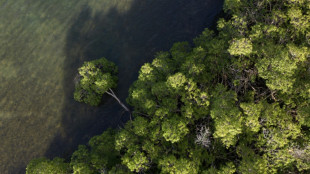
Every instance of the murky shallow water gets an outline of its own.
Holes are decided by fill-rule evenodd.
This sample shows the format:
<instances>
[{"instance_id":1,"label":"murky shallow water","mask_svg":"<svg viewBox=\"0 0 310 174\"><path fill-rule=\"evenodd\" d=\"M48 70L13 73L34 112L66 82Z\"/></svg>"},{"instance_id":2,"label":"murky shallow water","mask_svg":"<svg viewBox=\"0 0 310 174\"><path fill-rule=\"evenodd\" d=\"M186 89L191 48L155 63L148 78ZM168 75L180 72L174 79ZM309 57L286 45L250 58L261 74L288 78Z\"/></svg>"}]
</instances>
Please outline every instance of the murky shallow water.
<instances>
[{"instance_id":1,"label":"murky shallow water","mask_svg":"<svg viewBox=\"0 0 310 174\"><path fill-rule=\"evenodd\" d=\"M0 0L0 157L0 173L23 173L25 165L33 158L43 156L51 157L58 156L67 157L78 144L87 142L91 136L98 134L107 128L122 125L128 118L114 100L108 97L104 97L104 103L99 107L90 107L73 101L73 80L78 68L84 61L99 58L103 56L116 63L119 67L119 86L117 90L118 95L124 100L130 84L136 79L139 68L143 63L151 61L155 52L169 49L174 41L190 40L213 22L213 18L221 10L222 2L217 0L85 0L51 0L47 1L33 0Z\"/></svg>"}]
</instances>

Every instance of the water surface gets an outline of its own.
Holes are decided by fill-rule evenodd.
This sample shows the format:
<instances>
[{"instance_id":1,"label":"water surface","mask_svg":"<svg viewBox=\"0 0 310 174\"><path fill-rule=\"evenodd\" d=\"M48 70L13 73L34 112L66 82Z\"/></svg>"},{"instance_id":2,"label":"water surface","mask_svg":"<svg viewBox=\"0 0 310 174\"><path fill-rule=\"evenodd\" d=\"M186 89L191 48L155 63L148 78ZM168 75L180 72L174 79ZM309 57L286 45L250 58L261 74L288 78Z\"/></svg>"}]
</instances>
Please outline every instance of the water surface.
<instances>
[{"instance_id":1,"label":"water surface","mask_svg":"<svg viewBox=\"0 0 310 174\"><path fill-rule=\"evenodd\" d=\"M57 156L68 157L78 144L86 143L91 136L98 134L107 128L120 126L129 118L112 98L104 96L102 105L98 107L91 107L73 101L73 93L74 87L73 80L78 68L84 61L99 58L103 56L116 63L119 67L119 85L116 93L124 100L131 83L137 78L139 67L145 63L151 61L155 52L169 49L174 41L189 41L200 33L206 26L211 26L214 18L221 8L222 1L212 0L75 0L0 0L0 141L0 173L24 173L25 165L33 158L44 156L51 158Z\"/></svg>"}]
</instances>

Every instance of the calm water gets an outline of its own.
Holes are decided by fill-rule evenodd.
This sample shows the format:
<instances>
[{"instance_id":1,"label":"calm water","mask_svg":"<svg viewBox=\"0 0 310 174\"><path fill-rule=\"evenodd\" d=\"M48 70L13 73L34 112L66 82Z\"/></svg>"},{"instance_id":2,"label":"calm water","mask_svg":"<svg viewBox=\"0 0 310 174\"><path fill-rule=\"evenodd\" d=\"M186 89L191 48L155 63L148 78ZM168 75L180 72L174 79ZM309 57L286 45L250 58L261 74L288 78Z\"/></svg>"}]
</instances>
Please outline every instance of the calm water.
<instances>
[{"instance_id":1,"label":"calm water","mask_svg":"<svg viewBox=\"0 0 310 174\"><path fill-rule=\"evenodd\" d=\"M201 32L205 26L211 26L215 16L221 9L222 1L215 0L62 0L0 0L0 157L0 173L24 173L24 169L29 160L40 156L53 157L57 156L68 157L78 144L86 143L91 136L98 134L107 128L120 126L129 118L112 98L105 96L104 101L100 107L90 107L73 101L73 80L78 68L84 61L99 58L103 56L116 63L119 67L119 86L117 90L118 95L124 100L130 85L137 77L139 68L143 63L151 61L155 52L169 49L173 42L179 41L190 40Z\"/></svg>"}]
</instances>

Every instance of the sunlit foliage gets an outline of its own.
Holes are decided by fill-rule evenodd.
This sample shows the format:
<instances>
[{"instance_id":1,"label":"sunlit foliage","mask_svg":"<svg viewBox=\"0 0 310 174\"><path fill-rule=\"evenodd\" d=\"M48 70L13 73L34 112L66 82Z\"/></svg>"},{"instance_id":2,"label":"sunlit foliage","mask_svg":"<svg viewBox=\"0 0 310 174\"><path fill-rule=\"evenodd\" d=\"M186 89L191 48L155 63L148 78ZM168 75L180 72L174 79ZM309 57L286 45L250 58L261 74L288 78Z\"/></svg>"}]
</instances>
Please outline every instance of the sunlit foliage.
<instances>
[{"instance_id":1,"label":"sunlit foliage","mask_svg":"<svg viewBox=\"0 0 310 174\"><path fill-rule=\"evenodd\" d=\"M114 63L111 62L104 58L99 59L87 62L84 62L83 66L78 69L78 74L75 80L76 85L74 95L74 99L80 102L84 102L91 105L96 106L101 102L102 95L106 92L111 88L115 88L117 85L117 68Z\"/></svg>"},{"instance_id":2,"label":"sunlit foliage","mask_svg":"<svg viewBox=\"0 0 310 174\"><path fill-rule=\"evenodd\" d=\"M66 174L70 172L71 170L70 166L69 164L64 162L64 159L58 158L54 158L53 160L49 160L45 158L37 158L39 159L32 160L28 165L26 169L26 174Z\"/></svg>"}]
</instances>

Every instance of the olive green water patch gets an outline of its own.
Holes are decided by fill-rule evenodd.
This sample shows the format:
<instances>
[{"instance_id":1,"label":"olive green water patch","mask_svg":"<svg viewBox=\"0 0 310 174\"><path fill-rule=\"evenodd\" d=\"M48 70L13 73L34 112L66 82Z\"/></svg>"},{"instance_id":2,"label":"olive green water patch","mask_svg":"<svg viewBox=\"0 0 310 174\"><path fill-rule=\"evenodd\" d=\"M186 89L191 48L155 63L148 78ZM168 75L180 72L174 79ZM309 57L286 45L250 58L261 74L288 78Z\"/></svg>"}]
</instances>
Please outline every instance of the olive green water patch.
<instances>
[{"instance_id":1,"label":"olive green water patch","mask_svg":"<svg viewBox=\"0 0 310 174\"><path fill-rule=\"evenodd\" d=\"M3 80L8 80L12 78L16 78L18 73L17 71L17 67L14 64L14 62L9 60L6 61L2 60L4 61L0 61L0 75L1 75L0 79Z\"/></svg>"},{"instance_id":2,"label":"olive green water patch","mask_svg":"<svg viewBox=\"0 0 310 174\"><path fill-rule=\"evenodd\" d=\"M16 173L18 166L25 166L28 161L35 157L42 156L49 147L56 134L61 136L63 131L61 123L65 92L63 83L65 74L64 63L66 59L66 53L64 52L70 27L75 19L86 8L90 8L93 15L99 11L106 12L111 8L125 12L130 6L130 1L106 1L102 0L98 1L92 0L65 1L61 0L48 1L28 0L18 0L12 1L0 0L0 81L0 137L1 141L0 146L0 173ZM82 31L86 33L93 28L95 24L84 25Z\"/></svg>"},{"instance_id":3,"label":"olive green water patch","mask_svg":"<svg viewBox=\"0 0 310 174\"><path fill-rule=\"evenodd\" d=\"M15 1L0 1L0 81L0 138L1 142L0 147L0 173L16 173L21 166L25 166L28 161L34 157L42 156L49 147L56 134L60 134L62 110L64 102L63 76L65 72L63 66L66 57L63 52L66 42L66 35L73 19L83 8L82 6L88 1L45 1L17 0Z\"/></svg>"}]
</instances>

